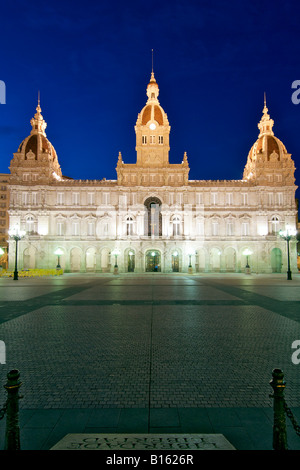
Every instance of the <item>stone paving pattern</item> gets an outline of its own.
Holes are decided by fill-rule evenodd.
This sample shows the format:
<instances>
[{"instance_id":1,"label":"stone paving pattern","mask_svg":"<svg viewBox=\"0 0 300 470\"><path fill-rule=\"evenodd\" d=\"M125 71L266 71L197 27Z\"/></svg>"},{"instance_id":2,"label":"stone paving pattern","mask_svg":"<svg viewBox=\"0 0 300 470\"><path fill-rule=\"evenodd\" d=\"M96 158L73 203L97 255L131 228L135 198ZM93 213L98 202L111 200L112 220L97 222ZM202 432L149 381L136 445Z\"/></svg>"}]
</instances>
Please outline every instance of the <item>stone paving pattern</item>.
<instances>
[{"instance_id":1,"label":"stone paving pattern","mask_svg":"<svg viewBox=\"0 0 300 470\"><path fill-rule=\"evenodd\" d=\"M270 382L273 368L283 369L287 384L285 394L286 400L296 416L300 408L300 367L291 363L292 342L300 338L300 274L293 274L293 281L287 281L285 275L167 275L156 273L141 275L66 274L61 277L30 279L0 279L0 339L6 343L6 364L0 364L0 376L4 385L8 370L16 368L20 370L22 383L20 406L23 430L23 442L29 449L49 448L69 432L101 432L129 432L195 432L200 433L221 432L224 425L235 443L231 441L236 448L268 448L272 431L272 404ZM296 448L299 437L291 435L290 440ZM247 437L251 425L256 431L255 436ZM0 400L5 401L6 396L3 388ZM63 422L73 423L72 429Z\"/></svg>"}]
</instances>

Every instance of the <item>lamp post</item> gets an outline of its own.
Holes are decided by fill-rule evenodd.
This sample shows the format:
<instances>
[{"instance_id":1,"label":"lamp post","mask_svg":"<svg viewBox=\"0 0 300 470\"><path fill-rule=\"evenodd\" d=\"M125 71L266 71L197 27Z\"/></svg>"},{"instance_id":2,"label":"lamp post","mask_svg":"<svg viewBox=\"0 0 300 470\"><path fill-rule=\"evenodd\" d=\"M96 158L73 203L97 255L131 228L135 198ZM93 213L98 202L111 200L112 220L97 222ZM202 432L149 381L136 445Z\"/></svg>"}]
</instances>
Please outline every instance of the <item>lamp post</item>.
<instances>
[{"instance_id":1,"label":"lamp post","mask_svg":"<svg viewBox=\"0 0 300 470\"><path fill-rule=\"evenodd\" d=\"M58 258L56 269L61 269L60 262L60 257L63 253L63 251L59 248L54 252L55 256L56 254Z\"/></svg>"},{"instance_id":2,"label":"lamp post","mask_svg":"<svg viewBox=\"0 0 300 470\"><path fill-rule=\"evenodd\" d=\"M192 255L195 253L193 252L195 251L191 250L188 252L189 260L188 273L191 274L192 274L193 271L192 266Z\"/></svg>"},{"instance_id":3,"label":"lamp post","mask_svg":"<svg viewBox=\"0 0 300 470\"><path fill-rule=\"evenodd\" d=\"M116 249L115 248L112 252L112 253L115 257L114 273L115 274L119 273L118 272L118 265L117 258L120 253L120 250Z\"/></svg>"},{"instance_id":4,"label":"lamp post","mask_svg":"<svg viewBox=\"0 0 300 470\"><path fill-rule=\"evenodd\" d=\"M26 232L22 230L20 230L18 226L16 226L14 227L8 231L9 236L14 239L16 243L15 256L15 267L13 280L18 280L18 267L17 263L18 251L18 242L24 237Z\"/></svg>"},{"instance_id":5,"label":"lamp post","mask_svg":"<svg viewBox=\"0 0 300 470\"><path fill-rule=\"evenodd\" d=\"M248 249L245 249L243 252L243 253L246 257L246 263L245 272L246 274L250 274L249 257L252 253L252 251Z\"/></svg>"},{"instance_id":6,"label":"lamp post","mask_svg":"<svg viewBox=\"0 0 300 470\"><path fill-rule=\"evenodd\" d=\"M291 239L295 238L297 231L294 229L288 226L287 225L286 230L281 230L279 231L279 235L282 239L286 240L287 244L287 259L288 263L287 276L287 280L292 280L292 273L290 267L290 254L289 243Z\"/></svg>"}]
</instances>

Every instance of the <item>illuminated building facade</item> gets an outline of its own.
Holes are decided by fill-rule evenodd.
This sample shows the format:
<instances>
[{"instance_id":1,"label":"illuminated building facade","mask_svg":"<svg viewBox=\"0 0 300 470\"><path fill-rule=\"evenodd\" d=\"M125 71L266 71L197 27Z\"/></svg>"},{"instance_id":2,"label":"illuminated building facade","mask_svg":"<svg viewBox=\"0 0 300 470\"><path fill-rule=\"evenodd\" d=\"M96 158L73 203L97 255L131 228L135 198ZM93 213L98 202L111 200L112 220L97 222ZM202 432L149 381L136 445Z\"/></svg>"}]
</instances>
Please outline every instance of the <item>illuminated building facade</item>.
<instances>
[{"instance_id":1,"label":"illuminated building facade","mask_svg":"<svg viewBox=\"0 0 300 470\"><path fill-rule=\"evenodd\" d=\"M75 180L63 176L55 149L45 135L46 126L39 103L31 121L32 129L30 135L23 141L14 155L10 167L10 227L17 226L26 231L26 236L19 243L19 265L22 269L55 267L57 262L56 249L61 249L60 265L67 272L115 272L117 267L119 272L244 272L248 260L251 271L260 273L285 272L287 263L286 243L278 237L278 230L287 226L296 227L297 211L295 197L294 163L282 142L273 133L273 123L265 103L261 120L258 125L259 135L248 155L242 180L189 180L188 154L184 153L181 164L169 163L169 144L170 126L167 115L158 101L159 89L153 73L147 88L147 102L139 114L135 125L137 158L135 164L125 164L120 152L117 160L115 180ZM14 267L14 240L9 240L9 266ZM296 243L291 242L291 268L296 270ZM245 255L246 248L252 253Z\"/></svg>"}]
</instances>

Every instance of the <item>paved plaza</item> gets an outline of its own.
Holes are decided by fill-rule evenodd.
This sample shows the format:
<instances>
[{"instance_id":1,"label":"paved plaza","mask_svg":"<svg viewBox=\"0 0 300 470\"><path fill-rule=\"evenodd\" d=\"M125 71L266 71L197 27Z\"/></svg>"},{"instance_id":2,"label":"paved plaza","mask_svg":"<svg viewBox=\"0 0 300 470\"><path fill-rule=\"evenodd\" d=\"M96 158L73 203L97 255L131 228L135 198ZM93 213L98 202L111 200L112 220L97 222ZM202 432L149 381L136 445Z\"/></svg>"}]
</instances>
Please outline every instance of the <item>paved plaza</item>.
<instances>
[{"instance_id":1,"label":"paved plaza","mask_svg":"<svg viewBox=\"0 0 300 470\"><path fill-rule=\"evenodd\" d=\"M287 281L285 274L264 275L224 274L167 274L157 273L140 275L128 273L119 275L103 274L66 274L57 277L25 278L0 278L0 339L6 344L6 364L0 364L0 378L5 385L7 372L15 368L20 371L22 381L20 407L21 445L23 449L49 449L69 433L221 433L238 449L272 449L273 414L270 382L273 368L282 368L287 383L284 397L300 423L300 366L292 363L292 343L300 338L300 274L293 274L293 281ZM287 419L289 447L300 450L300 440ZM0 424L1 449L5 428L5 418ZM0 386L0 401L5 402L7 392Z\"/></svg>"}]
</instances>

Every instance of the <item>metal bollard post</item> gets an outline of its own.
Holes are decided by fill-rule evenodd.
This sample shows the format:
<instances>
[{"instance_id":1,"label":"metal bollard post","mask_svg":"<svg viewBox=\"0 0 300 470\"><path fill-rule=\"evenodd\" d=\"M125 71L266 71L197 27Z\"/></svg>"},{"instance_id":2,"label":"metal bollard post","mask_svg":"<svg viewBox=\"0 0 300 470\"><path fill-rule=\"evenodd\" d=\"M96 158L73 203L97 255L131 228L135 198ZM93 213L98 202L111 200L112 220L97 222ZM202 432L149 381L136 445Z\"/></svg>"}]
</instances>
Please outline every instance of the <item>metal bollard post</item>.
<instances>
[{"instance_id":1,"label":"metal bollard post","mask_svg":"<svg viewBox=\"0 0 300 470\"><path fill-rule=\"evenodd\" d=\"M273 398L274 400L274 413L273 436L273 450L287 450L287 443L286 422L284 404L284 395L285 381L283 380L284 376L283 372L279 369L274 369L272 373L273 380L269 382L272 387L274 392Z\"/></svg>"},{"instance_id":2,"label":"metal bollard post","mask_svg":"<svg viewBox=\"0 0 300 470\"><path fill-rule=\"evenodd\" d=\"M18 402L20 397L18 392L22 382L19 380L20 374L18 370L11 370L7 375L7 383L3 386L7 391L8 395L7 400L6 423L5 442L4 450L20 450L20 440L19 417L19 404Z\"/></svg>"}]
</instances>

